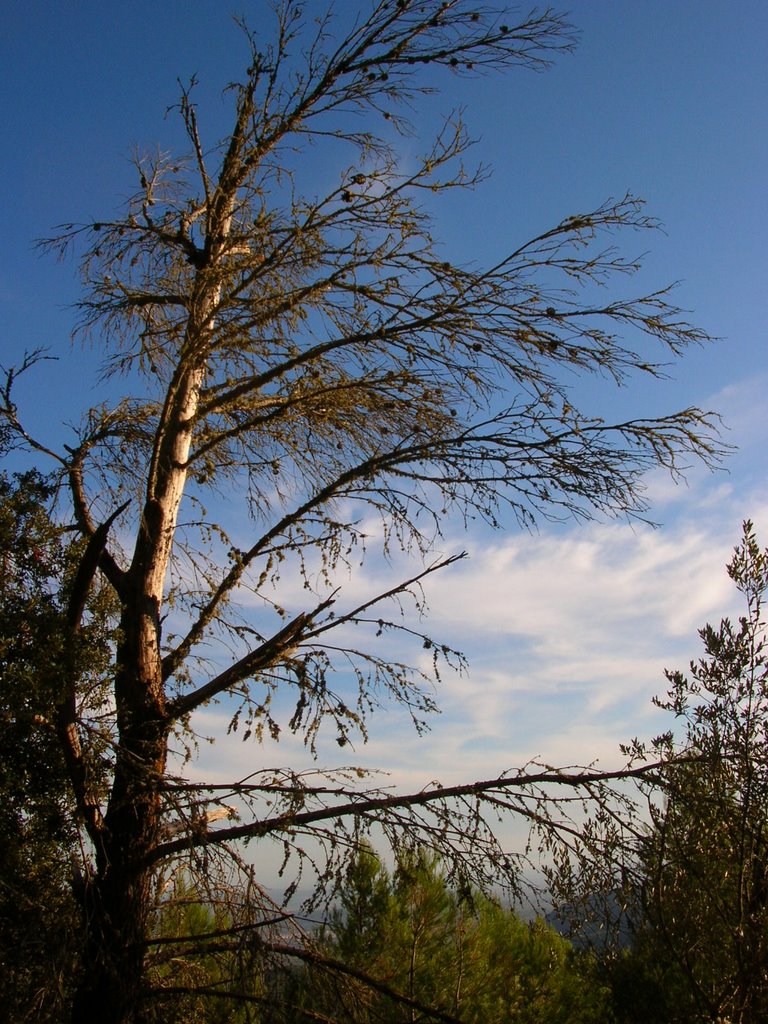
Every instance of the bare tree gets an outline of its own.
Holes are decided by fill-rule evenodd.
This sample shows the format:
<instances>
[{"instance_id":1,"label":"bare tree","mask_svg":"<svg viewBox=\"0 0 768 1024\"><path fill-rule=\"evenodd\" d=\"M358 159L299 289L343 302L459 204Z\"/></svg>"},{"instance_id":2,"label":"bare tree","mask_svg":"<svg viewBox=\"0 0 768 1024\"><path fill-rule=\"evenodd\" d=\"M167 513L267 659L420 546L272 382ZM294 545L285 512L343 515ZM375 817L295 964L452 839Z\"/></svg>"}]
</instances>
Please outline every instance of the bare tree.
<instances>
[{"instance_id":1,"label":"bare tree","mask_svg":"<svg viewBox=\"0 0 768 1024\"><path fill-rule=\"evenodd\" d=\"M447 74L465 76L541 67L574 42L568 23L550 9L515 20L495 4L465 0L375 0L313 21L296 0L277 3L271 44L243 26L250 51L244 79L231 87L233 126L222 143L210 145L198 123L192 82L177 105L191 153L137 158L139 190L118 218L63 227L48 249L81 252L84 285L79 324L105 354L104 372L121 377L131 397L87 411L73 444L54 452L29 436L12 398L16 369L7 374L2 410L8 438L54 460L68 493L75 526L88 541L70 608L75 624L97 571L112 585L122 610L114 667L108 798L101 800L89 784L86 749L95 726L78 715L77 677L64 679L58 725L84 837L83 980L73 1014L78 1021L135 1021L146 989L146 953L157 882L182 862L204 879L218 857L237 864L242 840L272 837L292 856L315 860L321 884L334 876L346 851L375 824L394 842L419 832L461 868L486 876L512 868L482 817L483 800L525 814L538 827L545 786L598 786L598 773L525 772L456 789L393 797L352 769L325 776L267 770L226 789L188 783L168 775L169 738L188 736L190 714L220 697L233 707L233 725L254 736L289 729L313 743L321 724L333 728L342 747L383 700L403 702L419 727L433 706L422 676L382 652L376 638L396 630L434 653L434 669L459 657L386 606L418 593L423 579L455 560L430 554L446 515L533 522L538 515L644 514L642 473L660 465L676 476L690 458L712 463L722 454L712 417L697 409L611 424L575 407L563 372L603 375L619 385L631 374L662 374L651 346L666 360L707 337L686 322L666 292L616 299L599 288L638 269L606 239L618 230L652 228L640 201L629 196L561 221L486 268L446 259L432 235L433 198L482 180L461 163L469 142L460 112L449 115L411 169L403 170L397 145L412 132L408 111ZM360 516L379 515L386 543L422 558L410 579L354 605L345 601L339 571L364 542ZM273 587L285 565L306 584L306 606L288 611L276 606ZM309 144L336 173L325 188L305 168ZM241 822L212 828L218 807L238 805ZM293 706L283 720L276 706L288 693ZM249 520L247 543L232 541ZM118 525L123 549L108 537Z\"/></svg>"}]
</instances>

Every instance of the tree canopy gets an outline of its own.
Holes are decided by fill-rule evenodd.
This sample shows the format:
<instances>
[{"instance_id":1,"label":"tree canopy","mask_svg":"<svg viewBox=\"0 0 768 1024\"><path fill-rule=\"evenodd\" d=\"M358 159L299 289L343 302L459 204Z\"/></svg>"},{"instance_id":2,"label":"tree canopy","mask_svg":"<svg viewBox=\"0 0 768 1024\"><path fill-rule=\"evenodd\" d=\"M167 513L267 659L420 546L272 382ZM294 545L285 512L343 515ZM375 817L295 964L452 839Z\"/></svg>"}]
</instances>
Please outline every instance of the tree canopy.
<instances>
[{"instance_id":1,"label":"tree canopy","mask_svg":"<svg viewBox=\"0 0 768 1024\"><path fill-rule=\"evenodd\" d=\"M62 676L71 667L79 680L75 710L80 725L89 732L90 776L94 787L103 782L103 768L96 760L107 748L103 702L112 649L115 612L113 596L105 587L96 587L88 599L89 620L85 629L71 630L69 608L76 568L84 547L48 516L51 490L39 473L28 472L12 478L0 474L0 829L4 840L0 846L0 998L6 1013L15 1020L59 1021L74 984L78 952L76 891L83 885L76 814L61 745L61 733L70 726L69 696L61 691Z\"/></svg>"}]
</instances>

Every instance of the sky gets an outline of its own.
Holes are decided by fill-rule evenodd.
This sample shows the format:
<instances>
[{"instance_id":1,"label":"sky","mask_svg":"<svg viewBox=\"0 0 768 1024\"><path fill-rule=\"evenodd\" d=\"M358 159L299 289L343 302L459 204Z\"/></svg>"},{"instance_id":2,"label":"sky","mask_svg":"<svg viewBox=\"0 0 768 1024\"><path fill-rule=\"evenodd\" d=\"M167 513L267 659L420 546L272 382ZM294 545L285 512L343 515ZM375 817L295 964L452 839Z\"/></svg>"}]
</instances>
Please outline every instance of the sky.
<instances>
[{"instance_id":1,"label":"sky","mask_svg":"<svg viewBox=\"0 0 768 1024\"><path fill-rule=\"evenodd\" d=\"M663 382L642 381L600 398L617 411L656 415L692 404L721 412L734 453L719 474L694 468L683 486L654 473L647 482L656 527L618 522L547 524L525 533L513 522L497 533L447 523L442 551L468 550L469 558L434 580L427 592L432 633L468 654L468 674L446 673L436 697L442 709L427 737L417 737L397 708L384 709L371 724L371 741L347 757L391 770L393 783L419 788L433 778L447 783L487 777L536 757L556 766L592 762L615 768L623 740L653 736L672 725L650 702L664 687L663 669L683 667L699 654L698 627L739 609L723 568L748 516L768 546L768 512L765 342L768 299L768 134L766 130L768 6L761 0L642 0L575 0L568 7L580 44L544 74L524 72L461 84L451 77L423 115L464 105L477 156L494 174L477 192L448 200L436 224L450 258L491 263L522 239L628 191L644 197L665 231L625 240L625 251L648 253L635 287L645 292L679 280L676 301L718 341L687 354ZM98 347L70 346L78 286L74 265L40 257L33 244L61 222L106 219L135 187L130 159L135 150L179 145L179 129L166 111L178 98L178 82L198 76L200 108L214 138L226 132L224 85L236 77L247 56L226 1L180 0L62 4L7 0L0 15L2 242L0 249L0 363L13 362L24 350L46 345L58 357L19 392L37 431L52 442L66 438L61 426L98 399ZM258 751L238 743L203 749L199 771L223 780L244 775L250 765L308 759L297 739ZM240 0L235 10L261 26L266 6L258 0ZM214 733L225 721L224 710L210 709L200 726ZM339 761L334 744L320 749L320 760ZM352 587L370 584L375 564ZM358 0L338 0L343 11Z\"/></svg>"}]
</instances>

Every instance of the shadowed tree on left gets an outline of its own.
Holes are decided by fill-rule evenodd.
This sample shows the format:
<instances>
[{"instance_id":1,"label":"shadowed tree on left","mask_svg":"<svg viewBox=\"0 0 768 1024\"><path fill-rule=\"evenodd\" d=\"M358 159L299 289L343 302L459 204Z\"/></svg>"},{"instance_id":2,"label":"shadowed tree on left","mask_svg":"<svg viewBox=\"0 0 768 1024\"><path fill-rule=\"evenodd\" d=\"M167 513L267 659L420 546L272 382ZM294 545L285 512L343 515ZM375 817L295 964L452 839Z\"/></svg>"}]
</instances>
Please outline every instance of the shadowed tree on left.
<instances>
[{"instance_id":1,"label":"shadowed tree on left","mask_svg":"<svg viewBox=\"0 0 768 1024\"><path fill-rule=\"evenodd\" d=\"M41 474L27 473L12 477L0 476L0 836L0 1003L13 1021L59 1021L69 996L77 966L79 916L76 895L84 890L77 825L59 734L67 726L66 679L78 679L76 715L87 728L81 730L82 765L92 788L101 789L102 761L110 739L100 715L105 703L104 682L111 659L117 608L109 590L98 586L90 592L78 629L70 628L76 597L77 564L85 548L48 515L53 492Z\"/></svg>"}]
</instances>

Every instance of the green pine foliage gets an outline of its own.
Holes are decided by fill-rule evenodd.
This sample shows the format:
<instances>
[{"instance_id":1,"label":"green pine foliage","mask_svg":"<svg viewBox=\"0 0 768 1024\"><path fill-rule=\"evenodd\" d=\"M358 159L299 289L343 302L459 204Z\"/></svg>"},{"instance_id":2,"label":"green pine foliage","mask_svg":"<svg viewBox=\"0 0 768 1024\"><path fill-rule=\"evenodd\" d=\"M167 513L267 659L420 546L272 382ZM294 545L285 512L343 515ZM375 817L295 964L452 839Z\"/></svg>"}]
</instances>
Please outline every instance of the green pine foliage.
<instances>
[{"instance_id":1,"label":"green pine foliage","mask_svg":"<svg viewBox=\"0 0 768 1024\"><path fill-rule=\"evenodd\" d=\"M149 1003L144 1009L144 1021L148 1024L248 1024L262 1020L258 1009L265 989L260 975L258 946L250 941L237 941L238 923L233 917L231 907L235 900L218 899L198 891L185 874L180 873L159 896L147 968L152 986L163 993L163 998Z\"/></svg>"},{"instance_id":2,"label":"green pine foliage","mask_svg":"<svg viewBox=\"0 0 768 1024\"><path fill-rule=\"evenodd\" d=\"M355 973L352 977L314 971L305 973L302 1005L309 1019L345 1020L361 1024L437 1019L462 1021L466 1024L502 1024L602 1024L610 1019L605 990L593 979L590 960L579 955L570 944L540 919L528 922L484 896L454 891L436 856L420 848L401 857L390 873L371 850L363 850L352 863L338 901L318 945L330 961L340 960Z\"/></svg>"}]
</instances>

